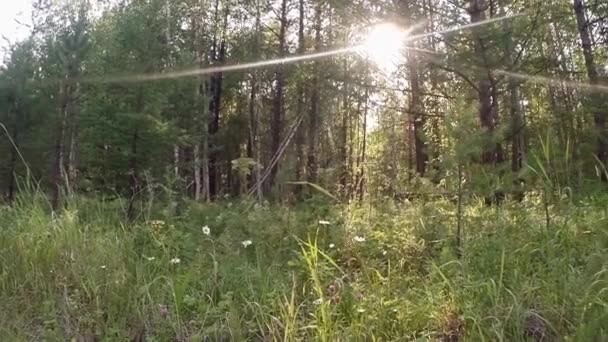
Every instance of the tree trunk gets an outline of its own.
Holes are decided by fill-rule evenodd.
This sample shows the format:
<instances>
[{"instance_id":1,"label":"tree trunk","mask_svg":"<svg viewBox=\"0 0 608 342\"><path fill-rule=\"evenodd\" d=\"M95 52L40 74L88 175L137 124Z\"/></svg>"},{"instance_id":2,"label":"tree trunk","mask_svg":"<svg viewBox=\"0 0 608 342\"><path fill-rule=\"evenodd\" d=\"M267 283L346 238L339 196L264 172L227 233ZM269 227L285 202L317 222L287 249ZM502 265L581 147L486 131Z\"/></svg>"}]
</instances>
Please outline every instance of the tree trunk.
<instances>
[{"instance_id":1,"label":"tree trunk","mask_svg":"<svg viewBox=\"0 0 608 342\"><path fill-rule=\"evenodd\" d=\"M495 82L489 70L486 75L482 75L478 83L479 115L482 129L486 131L488 140L492 139L498 123L498 116L496 96ZM470 6L468 9L473 24L487 20L485 12L488 7L485 0L470 0ZM495 164L499 162L502 156L500 144L496 144L487 142L482 153L482 164ZM487 60L485 43L479 31L474 31L474 46L475 52L485 69L490 69Z\"/></svg>"},{"instance_id":2,"label":"tree trunk","mask_svg":"<svg viewBox=\"0 0 608 342\"><path fill-rule=\"evenodd\" d=\"M410 112L413 123L413 140L415 159L415 166L416 174L420 176L424 176L426 172L428 161L427 143L424 137L424 129L426 122L426 116L423 115L424 109L423 96L421 87L420 72L420 66L418 60L418 55L413 51L409 51L407 58L407 70L409 75L410 93ZM410 6L410 0L402 0L399 9L402 17L408 22L415 22L417 18L413 14L413 10ZM427 8L424 2L422 7ZM416 41L411 44L416 44ZM410 121L410 118L405 119Z\"/></svg>"},{"instance_id":3,"label":"tree trunk","mask_svg":"<svg viewBox=\"0 0 608 342\"><path fill-rule=\"evenodd\" d=\"M271 150L272 156L278 156L280 148L282 132L284 112L284 91L285 83L284 68L282 64L278 64L275 70L275 85L271 123ZM278 55L280 59L286 55L286 34L288 22L288 16L287 0L282 0L281 5L280 29L278 37L279 43ZM275 181L278 171L280 163L277 161L271 168L271 172L265 184L266 193L270 193Z\"/></svg>"},{"instance_id":4,"label":"tree trunk","mask_svg":"<svg viewBox=\"0 0 608 342\"><path fill-rule=\"evenodd\" d=\"M523 128L522 110L519 84L517 80L511 79L508 84L509 98L510 103L509 107L511 118L511 168L513 173L516 174L522 169L524 160L525 150ZM517 62L514 58L514 46L512 36L511 34L507 34L507 63L510 68L515 70ZM505 32L510 33L514 31L511 23L505 20L503 28L504 27ZM501 15L506 15L503 8Z\"/></svg>"},{"instance_id":5,"label":"tree trunk","mask_svg":"<svg viewBox=\"0 0 608 342\"><path fill-rule=\"evenodd\" d=\"M200 143L196 142L193 149L193 163L194 185L194 200L199 201L201 197L202 184L201 173L202 168L200 154Z\"/></svg>"},{"instance_id":6,"label":"tree trunk","mask_svg":"<svg viewBox=\"0 0 608 342\"><path fill-rule=\"evenodd\" d=\"M434 117L430 118L432 132L430 136L433 142L426 146L434 146L430 152L433 154L429 157L431 160L427 167L427 171L431 168L434 172L432 181L438 184L440 176L440 162L441 152L440 148L442 140L441 132L440 128L441 124L441 109L442 105L437 99L437 97L431 97L428 109L432 109ZM427 23L426 33L436 32L435 17L436 11L434 1L432 0L427 0L424 6L425 16ZM435 93L439 91L439 80L437 68L431 68L429 74L431 88L431 92ZM428 44L433 52L437 52L436 43L436 36L432 34L428 34Z\"/></svg>"},{"instance_id":7,"label":"tree trunk","mask_svg":"<svg viewBox=\"0 0 608 342\"><path fill-rule=\"evenodd\" d=\"M13 203L15 197L16 187L16 166L18 154L19 143L19 117L20 117L18 108L17 101L13 96L10 100L10 105L11 111L13 115L13 120L12 135L13 145L11 145L11 153L8 178L9 177L7 196L8 203Z\"/></svg>"},{"instance_id":8,"label":"tree trunk","mask_svg":"<svg viewBox=\"0 0 608 342\"><path fill-rule=\"evenodd\" d=\"M139 137L139 133L137 127L132 136L129 163L129 187L130 191L127 212L127 217L129 222L133 222L136 217L136 212L135 208L136 200L139 195L140 189L140 184L138 175L137 152L138 143Z\"/></svg>"},{"instance_id":9,"label":"tree trunk","mask_svg":"<svg viewBox=\"0 0 608 342\"><path fill-rule=\"evenodd\" d=\"M208 138L209 134L209 119L208 114L210 111L208 100L208 90L207 81L204 76L200 76L196 91L197 106L196 113L198 117L196 128L197 134L195 134L196 141L193 148L194 187L194 196L197 201L202 199L206 201L210 201L209 176L209 142ZM200 68L205 68L205 59L207 55L204 49L202 26L200 22L203 14L200 12L192 18L194 35L194 39L196 47L197 61ZM198 9L202 11L204 5L202 0L199 0ZM220 5L216 0L216 7Z\"/></svg>"},{"instance_id":10,"label":"tree trunk","mask_svg":"<svg viewBox=\"0 0 608 342\"><path fill-rule=\"evenodd\" d=\"M209 193L212 199L216 198L220 191L221 183L220 160L219 162L220 146L217 141L217 134L219 130L223 77L223 72L212 75L210 82L210 93L211 99L209 105L210 121L208 126L209 138ZM217 42L218 30L216 26L214 33L211 55L210 60L216 62L223 63L225 59L226 49L224 31L226 30L222 28L220 45L218 50ZM214 23L217 23L219 19L219 0L215 1L215 18Z\"/></svg>"},{"instance_id":11,"label":"tree trunk","mask_svg":"<svg viewBox=\"0 0 608 342\"><path fill-rule=\"evenodd\" d=\"M512 135L511 168L514 173L518 173L522 169L524 160L525 152L523 129L523 121L519 85L514 81L509 81L510 104L510 108L512 124L511 135Z\"/></svg>"},{"instance_id":12,"label":"tree trunk","mask_svg":"<svg viewBox=\"0 0 608 342\"><path fill-rule=\"evenodd\" d=\"M262 201L262 190L259 183L261 176L261 167L259 138L258 127L258 117L256 108L258 93L258 75L255 70L251 72L251 89L249 101L249 136L247 148L247 156L255 162L254 168L249 178L249 188L255 186L255 192L258 203ZM261 26L261 16L259 0L256 0L255 37L254 51L253 54L256 58L259 53L257 49L259 44L259 38Z\"/></svg>"},{"instance_id":13,"label":"tree trunk","mask_svg":"<svg viewBox=\"0 0 608 342\"><path fill-rule=\"evenodd\" d=\"M206 128L201 128L202 134L201 144L202 150L200 151L201 171L201 180L202 196L204 201L210 202L211 200L210 186L209 169L209 133L206 124L202 126ZM203 80L200 81L202 82L201 89L202 104L201 106L203 113L208 108L207 99L207 91L206 82ZM203 122L207 122L207 115L203 114L202 118ZM195 145L195 149L199 148Z\"/></svg>"},{"instance_id":14,"label":"tree trunk","mask_svg":"<svg viewBox=\"0 0 608 342\"><path fill-rule=\"evenodd\" d=\"M79 109L77 103L74 102L70 107L68 115L69 115L69 123L70 127L69 148L67 170L68 185L67 190L71 197L76 190L76 185L78 173L78 164L79 142ZM74 85L75 89L73 91L78 92L78 85ZM75 93L71 97L77 96Z\"/></svg>"},{"instance_id":15,"label":"tree trunk","mask_svg":"<svg viewBox=\"0 0 608 342\"><path fill-rule=\"evenodd\" d=\"M588 77L592 85L596 85L600 83L600 79L594 59L591 33L589 29L588 21L586 18L586 11L585 6L582 0L573 0L574 9L576 16L583 54ZM603 93L596 92L591 95L591 103L594 116L594 122L598 136L596 156L605 168L608 164L608 128L606 124L606 112Z\"/></svg>"},{"instance_id":16,"label":"tree trunk","mask_svg":"<svg viewBox=\"0 0 608 342\"><path fill-rule=\"evenodd\" d=\"M341 140L339 148L340 152L340 169L339 180L341 188L342 197L343 199L347 198L349 192L348 188L349 170L348 143L349 121L350 117L349 80L349 67L348 62L345 58L343 66L344 68L344 79L342 99L343 102L342 107L342 129L340 137Z\"/></svg>"},{"instance_id":17,"label":"tree trunk","mask_svg":"<svg viewBox=\"0 0 608 342\"><path fill-rule=\"evenodd\" d=\"M319 104L320 99L319 84L319 62L314 62L312 74L311 93L311 106L309 122L308 139L307 177L309 182L313 183L317 182L318 171L317 150L317 139ZM314 28L315 32L315 52L319 52L321 49L321 32L322 18L321 14L322 8L320 3L316 5L315 14L315 24Z\"/></svg>"},{"instance_id":18,"label":"tree trunk","mask_svg":"<svg viewBox=\"0 0 608 342\"><path fill-rule=\"evenodd\" d=\"M52 210L57 212L60 208L62 187L61 185L64 166L65 144L65 136L68 116L70 101L70 86L67 80L63 80L61 85L60 104L60 110L57 127L55 146L55 158L52 175L53 183Z\"/></svg>"},{"instance_id":19,"label":"tree trunk","mask_svg":"<svg viewBox=\"0 0 608 342\"><path fill-rule=\"evenodd\" d=\"M423 114L424 110L424 106L421 91L420 80L418 70L419 66L416 55L414 53L410 53L408 57L408 68L410 79L410 85L411 89L410 98L410 106L413 120L414 132L414 137L416 173L420 176L424 176L426 172L428 160L427 148L427 144L424 138L424 128L427 120Z\"/></svg>"},{"instance_id":20,"label":"tree trunk","mask_svg":"<svg viewBox=\"0 0 608 342\"><path fill-rule=\"evenodd\" d=\"M250 178L249 187L254 186L256 187L255 191L258 202L262 202L262 190L259 185L259 181L261 176L260 159L260 151L258 131L258 121L256 108L257 96L257 76L255 72L251 76L251 89L249 105L249 124L250 128L249 135L249 139L247 149L248 149L247 153L248 157L255 161L253 172Z\"/></svg>"},{"instance_id":21,"label":"tree trunk","mask_svg":"<svg viewBox=\"0 0 608 342\"><path fill-rule=\"evenodd\" d=\"M296 181L302 181L305 174L305 154L304 150L305 138L305 125L301 125L297 128L295 140L296 148L296 166L295 175ZM304 31L305 27L304 21L305 17L305 4L304 0L299 0L299 19L298 42L298 54L302 55L306 52ZM297 105L296 110L298 116L305 110L305 81L299 78L297 88ZM301 194L302 190L302 185L296 185L294 188L294 193L298 198Z\"/></svg>"},{"instance_id":22,"label":"tree trunk","mask_svg":"<svg viewBox=\"0 0 608 342\"><path fill-rule=\"evenodd\" d=\"M360 177L358 186L359 188L359 201L362 201L364 197L365 185L365 169L367 142L367 120L369 108L369 90L367 87L365 90L364 103L365 101L364 108L363 122L362 133L363 137L362 138L361 163L360 168Z\"/></svg>"}]
</instances>

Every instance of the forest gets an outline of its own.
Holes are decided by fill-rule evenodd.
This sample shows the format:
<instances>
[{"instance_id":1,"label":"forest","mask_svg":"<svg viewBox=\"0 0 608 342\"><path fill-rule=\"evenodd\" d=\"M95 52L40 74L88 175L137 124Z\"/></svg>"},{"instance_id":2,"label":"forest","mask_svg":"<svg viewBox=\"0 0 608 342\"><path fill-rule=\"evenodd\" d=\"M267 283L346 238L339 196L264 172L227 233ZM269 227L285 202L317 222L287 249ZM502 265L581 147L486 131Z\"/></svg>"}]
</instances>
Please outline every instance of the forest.
<instances>
[{"instance_id":1,"label":"forest","mask_svg":"<svg viewBox=\"0 0 608 342\"><path fill-rule=\"evenodd\" d=\"M608 1L597 0L32 0L31 23L23 23L30 35L9 45L0 66L0 341L10 341L607 341L608 329Z\"/></svg>"}]
</instances>

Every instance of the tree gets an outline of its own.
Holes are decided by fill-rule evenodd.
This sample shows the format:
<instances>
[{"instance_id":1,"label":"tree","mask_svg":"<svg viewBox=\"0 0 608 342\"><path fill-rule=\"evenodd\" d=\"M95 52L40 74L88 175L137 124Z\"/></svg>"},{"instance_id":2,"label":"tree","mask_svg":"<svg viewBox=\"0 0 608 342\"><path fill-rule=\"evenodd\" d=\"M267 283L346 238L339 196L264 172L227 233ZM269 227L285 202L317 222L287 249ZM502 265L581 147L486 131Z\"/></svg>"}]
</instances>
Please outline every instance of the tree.
<instances>
[{"instance_id":1,"label":"tree","mask_svg":"<svg viewBox=\"0 0 608 342\"><path fill-rule=\"evenodd\" d=\"M52 175L54 186L52 201L52 208L56 211L60 208L62 188L62 183L65 179L66 189L69 193L75 180L76 160L78 141L78 97L79 85L77 80L80 75L84 59L89 48L88 31L88 9L86 4L81 4L75 12L67 8L63 10L69 13L57 13L61 16L67 16L64 26L60 26L57 37L51 40L51 51L56 53L62 65L61 82L59 94L59 113L57 121L55 148L55 158ZM66 144L68 155L66 168Z\"/></svg>"},{"instance_id":2,"label":"tree","mask_svg":"<svg viewBox=\"0 0 608 342\"><path fill-rule=\"evenodd\" d=\"M274 158L280 158L281 139L282 135L284 115L285 87L285 73L283 64L279 63L275 68L274 95L272 106L272 116L270 128L271 132L271 153ZM289 22L288 17L288 0L281 0L280 7L278 42L278 58L284 57L287 53L287 31ZM275 181L279 168L278 160L271 168L271 172L266 182L266 192L269 193Z\"/></svg>"},{"instance_id":3,"label":"tree","mask_svg":"<svg viewBox=\"0 0 608 342\"><path fill-rule=\"evenodd\" d=\"M592 85L598 85L601 81L594 58L594 54L591 35L589 31L591 26L587 19L585 3L581 0L573 0L574 9L584 58L587 75ZM605 96L600 92L594 92L591 98L591 106L596 130L598 135L596 157L606 167L608 164L608 129L606 122L608 113L605 109Z\"/></svg>"}]
</instances>

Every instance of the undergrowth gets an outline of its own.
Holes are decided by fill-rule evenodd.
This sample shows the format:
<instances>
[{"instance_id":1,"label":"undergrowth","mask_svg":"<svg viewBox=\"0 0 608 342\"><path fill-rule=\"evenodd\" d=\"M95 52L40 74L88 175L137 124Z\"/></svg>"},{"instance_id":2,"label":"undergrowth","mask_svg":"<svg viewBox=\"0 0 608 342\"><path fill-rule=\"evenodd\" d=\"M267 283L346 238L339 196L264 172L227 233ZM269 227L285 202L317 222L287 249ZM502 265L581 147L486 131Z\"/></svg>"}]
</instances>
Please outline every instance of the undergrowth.
<instances>
[{"instance_id":1,"label":"undergrowth","mask_svg":"<svg viewBox=\"0 0 608 342\"><path fill-rule=\"evenodd\" d=\"M169 214L172 210L156 205L135 224L125 224L121 201L103 203L87 198L74 199L60 216L51 215L43 198L23 195L14 206L0 208L0 341L27 341L385 341L437 340L448 341L545 341L559 340L598 341L608 339L608 223L604 198L590 198L574 203L563 198L546 208L540 196L529 195L522 203L508 202L490 209L472 198L464 208L463 256L458 259L455 248L456 205L450 201L363 203L340 207L316 202L295 206L243 203L191 204L178 216ZM546 219L547 209L552 217L549 226Z\"/></svg>"}]
</instances>

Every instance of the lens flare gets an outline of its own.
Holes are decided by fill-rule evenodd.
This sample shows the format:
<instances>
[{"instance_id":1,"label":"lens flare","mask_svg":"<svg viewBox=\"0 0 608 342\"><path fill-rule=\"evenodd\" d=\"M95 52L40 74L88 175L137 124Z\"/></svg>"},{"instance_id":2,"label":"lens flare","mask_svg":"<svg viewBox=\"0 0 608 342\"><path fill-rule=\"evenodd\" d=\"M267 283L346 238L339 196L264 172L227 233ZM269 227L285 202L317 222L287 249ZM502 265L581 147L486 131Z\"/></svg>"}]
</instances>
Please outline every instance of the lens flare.
<instances>
[{"instance_id":1,"label":"lens flare","mask_svg":"<svg viewBox=\"0 0 608 342\"><path fill-rule=\"evenodd\" d=\"M364 41L360 47L359 52L370 59L384 72L391 73L395 71L403 57L402 51L408 36L407 32L401 28L391 23L384 23L371 28Z\"/></svg>"}]
</instances>

